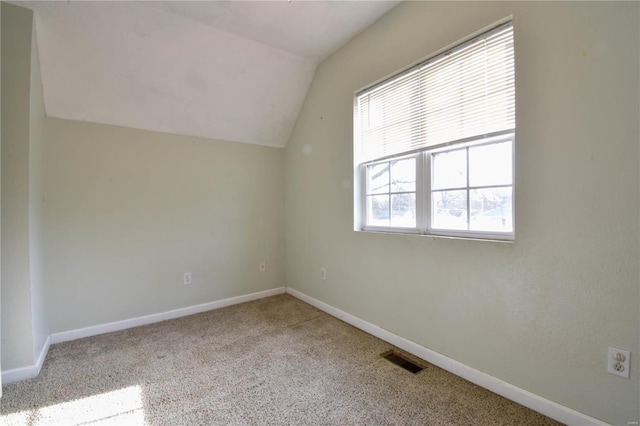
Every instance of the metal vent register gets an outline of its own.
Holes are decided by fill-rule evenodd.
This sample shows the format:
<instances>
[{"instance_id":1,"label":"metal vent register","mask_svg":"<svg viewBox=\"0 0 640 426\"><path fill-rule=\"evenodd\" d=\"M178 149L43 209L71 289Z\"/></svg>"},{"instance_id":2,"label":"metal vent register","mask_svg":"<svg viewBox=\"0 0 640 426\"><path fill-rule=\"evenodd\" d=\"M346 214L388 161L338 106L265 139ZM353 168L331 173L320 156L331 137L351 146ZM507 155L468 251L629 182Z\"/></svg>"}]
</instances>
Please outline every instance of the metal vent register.
<instances>
[{"instance_id":1,"label":"metal vent register","mask_svg":"<svg viewBox=\"0 0 640 426\"><path fill-rule=\"evenodd\" d=\"M403 356L393 351L388 351L381 354L381 358L382 357L395 364L414 374L415 374L423 370L424 368L403 357Z\"/></svg>"}]
</instances>

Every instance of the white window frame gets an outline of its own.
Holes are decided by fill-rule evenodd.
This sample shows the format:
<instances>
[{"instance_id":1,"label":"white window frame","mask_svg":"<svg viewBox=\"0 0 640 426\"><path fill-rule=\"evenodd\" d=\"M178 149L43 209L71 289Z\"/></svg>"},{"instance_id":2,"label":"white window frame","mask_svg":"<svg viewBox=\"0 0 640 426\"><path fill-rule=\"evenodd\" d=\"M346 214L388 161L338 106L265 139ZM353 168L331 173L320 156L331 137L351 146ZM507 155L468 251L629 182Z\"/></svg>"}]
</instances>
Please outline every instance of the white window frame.
<instances>
[{"instance_id":1,"label":"white window frame","mask_svg":"<svg viewBox=\"0 0 640 426\"><path fill-rule=\"evenodd\" d=\"M425 204L421 201L425 186L424 179L417 178L424 172L424 168L421 164L424 160L422 153L412 153L414 154L396 156L363 164L360 166L361 180L363 189L361 192L362 197L361 202L362 210L363 230L379 232L410 233L416 234L420 233L424 224L423 219L425 214L424 209ZM416 192L416 227L401 227L389 226L385 227L370 225L367 222L367 197L369 194L369 190L368 186L369 180L367 175L369 166L404 159L415 158L416 162ZM389 194L394 193L390 191Z\"/></svg>"},{"instance_id":2,"label":"white window frame","mask_svg":"<svg viewBox=\"0 0 640 426\"><path fill-rule=\"evenodd\" d=\"M359 192L361 209L360 214L362 225L360 230L364 231L393 233L426 235L442 237L453 237L485 240L512 241L515 237L515 201L512 197L515 193L515 178L514 167L512 167L511 184L476 186L468 186L469 176L467 172L467 185L458 189L469 192L474 189L496 187L511 187L512 193L511 213L512 221L512 232L465 230L435 228L430 224L433 213L431 184L433 180L432 171L432 164L433 154L511 141L512 153L511 161L513 166L515 159L515 135L512 131L498 135L451 143L446 145L423 150L407 155L400 155L361 164L359 170L361 188ZM412 228L390 226L386 227L369 225L367 221L367 198L369 191L367 187L369 179L367 175L369 166L412 157L416 159L416 226ZM469 212L469 198L467 194L467 212ZM467 156L467 167L469 160Z\"/></svg>"},{"instance_id":3,"label":"white window frame","mask_svg":"<svg viewBox=\"0 0 640 426\"><path fill-rule=\"evenodd\" d=\"M515 241L515 235L515 128L508 130L469 138L462 140L452 141L411 152L407 152L385 157L354 165L354 229L358 231L378 232L400 234L414 234L450 238L459 238L496 241ZM511 187L512 193L511 211L512 225L511 232L446 229L435 228L431 225L433 213L431 202L432 198L432 159L434 154L477 146L487 145L507 141L511 141L511 185L493 185L495 187ZM416 157L416 227L375 226L367 224L368 214L367 210L368 182L367 171L369 166L411 157ZM453 44L418 62L422 63L441 54L457 48L480 35L510 22L512 18L508 17L479 31L465 39ZM369 86L373 87L384 82L403 75L407 69L412 69L414 64ZM470 215L469 204L469 194L472 189L481 188L490 188L492 185L477 187L469 187L469 175L467 172L467 185L463 189L467 191L467 215ZM354 94L354 117L357 117L357 96L362 90ZM359 129L354 124L354 141L360 141ZM359 148L354 143L354 160L358 155L355 150ZM467 155L467 168L470 161Z\"/></svg>"}]
</instances>

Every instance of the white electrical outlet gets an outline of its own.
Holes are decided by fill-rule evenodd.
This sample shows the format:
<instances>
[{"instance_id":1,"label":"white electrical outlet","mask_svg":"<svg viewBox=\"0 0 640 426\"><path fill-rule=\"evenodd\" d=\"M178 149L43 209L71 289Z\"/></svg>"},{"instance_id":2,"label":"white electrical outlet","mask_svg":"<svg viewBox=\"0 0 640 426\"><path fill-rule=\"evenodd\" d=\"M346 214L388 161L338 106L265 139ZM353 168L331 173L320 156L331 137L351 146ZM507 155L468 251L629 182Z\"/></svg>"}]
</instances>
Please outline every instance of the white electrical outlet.
<instances>
[{"instance_id":1,"label":"white electrical outlet","mask_svg":"<svg viewBox=\"0 0 640 426\"><path fill-rule=\"evenodd\" d=\"M320 270L320 276L321 280L326 280L326 269L325 267L321 267Z\"/></svg>"},{"instance_id":2,"label":"white electrical outlet","mask_svg":"<svg viewBox=\"0 0 640 426\"><path fill-rule=\"evenodd\" d=\"M629 379L630 375L630 362L631 352L611 347L609 347L608 352L608 356L607 369L608 373L619 376Z\"/></svg>"},{"instance_id":3,"label":"white electrical outlet","mask_svg":"<svg viewBox=\"0 0 640 426\"><path fill-rule=\"evenodd\" d=\"M183 283L184 285L188 285L192 284L192 276L191 272L185 272L183 276Z\"/></svg>"},{"instance_id":4,"label":"white electrical outlet","mask_svg":"<svg viewBox=\"0 0 640 426\"><path fill-rule=\"evenodd\" d=\"M261 261L259 265L259 271L261 272L265 272L266 270L266 261Z\"/></svg>"}]
</instances>

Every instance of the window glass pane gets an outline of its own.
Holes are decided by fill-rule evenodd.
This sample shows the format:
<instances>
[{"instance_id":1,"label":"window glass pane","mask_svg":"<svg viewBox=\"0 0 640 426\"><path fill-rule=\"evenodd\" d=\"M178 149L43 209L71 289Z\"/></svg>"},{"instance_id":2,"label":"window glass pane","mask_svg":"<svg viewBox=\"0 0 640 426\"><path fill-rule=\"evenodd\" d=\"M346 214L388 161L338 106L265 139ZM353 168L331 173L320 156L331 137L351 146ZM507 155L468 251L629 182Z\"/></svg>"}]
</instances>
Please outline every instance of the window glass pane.
<instances>
[{"instance_id":1,"label":"window glass pane","mask_svg":"<svg viewBox=\"0 0 640 426\"><path fill-rule=\"evenodd\" d=\"M432 223L432 227L438 229L444 229L467 230L467 207L466 190L460 191L436 191L432 192L432 206L433 210Z\"/></svg>"},{"instance_id":2,"label":"window glass pane","mask_svg":"<svg viewBox=\"0 0 640 426\"><path fill-rule=\"evenodd\" d=\"M432 187L434 189L457 188L466 187L467 183L466 174L466 149L433 154L433 169L432 174L433 178Z\"/></svg>"},{"instance_id":3,"label":"window glass pane","mask_svg":"<svg viewBox=\"0 0 640 426\"><path fill-rule=\"evenodd\" d=\"M512 184L512 141L505 142L469 148L469 174L470 186L508 185Z\"/></svg>"},{"instance_id":4,"label":"window glass pane","mask_svg":"<svg viewBox=\"0 0 640 426\"><path fill-rule=\"evenodd\" d=\"M389 193L389 162L383 163L367 166L368 172L368 194L385 193Z\"/></svg>"},{"instance_id":5,"label":"window glass pane","mask_svg":"<svg viewBox=\"0 0 640 426\"><path fill-rule=\"evenodd\" d=\"M397 161L391 161L391 192L401 192L416 191L416 158L409 158Z\"/></svg>"},{"instance_id":6,"label":"window glass pane","mask_svg":"<svg viewBox=\"0 0 640 426\"><path fill-rule=\"evenodd\" d=\"M512 186L507 187L478 189L470 191L470 207L471 211L470 230L501 232L513 232L512 207Z\"/></svg>"},{"instance_id":7,"label":"window glass pane","mask_svg":"<svg viewBox=\"0 0 640 426\"><path fill-rule=\"evenodd\" d=\"M406 193L402 194L391 194L391 226L412 228L416 227L416 198L415 193Z\"/></svg>"},{"instance_id":8,"label":"window glass pane","mask_svg":"<svg viewBox=\"0 0 640 426\"><path fill-rule=\"evenodd\" d=\"M390 211L389 200L389 195L375 195L371 196L367 196L367 226L389 226Z\"/></svg>"}]
</instances>

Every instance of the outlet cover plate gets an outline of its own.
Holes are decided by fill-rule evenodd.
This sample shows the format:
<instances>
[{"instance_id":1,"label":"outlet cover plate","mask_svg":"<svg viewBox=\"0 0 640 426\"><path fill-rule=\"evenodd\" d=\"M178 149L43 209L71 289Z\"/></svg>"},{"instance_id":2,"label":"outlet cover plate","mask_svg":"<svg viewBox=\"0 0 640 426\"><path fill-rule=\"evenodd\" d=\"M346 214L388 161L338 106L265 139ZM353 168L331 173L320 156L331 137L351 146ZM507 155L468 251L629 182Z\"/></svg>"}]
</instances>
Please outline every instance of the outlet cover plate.
<instances>
[{"instance_id":1,"label":"outlet cover plate","mask_svg":"<svg viewBox=\"0 0 640 426\"><path fill-rule=\"evenodd\" d=\"M629 379L630 377L630 364L631 352L625 350L609 347L608 352L607 369L608 373ZM616 354L622 354L624 357L624 361L618 361L616 358Z\"/></svg>"}]
</instances>

